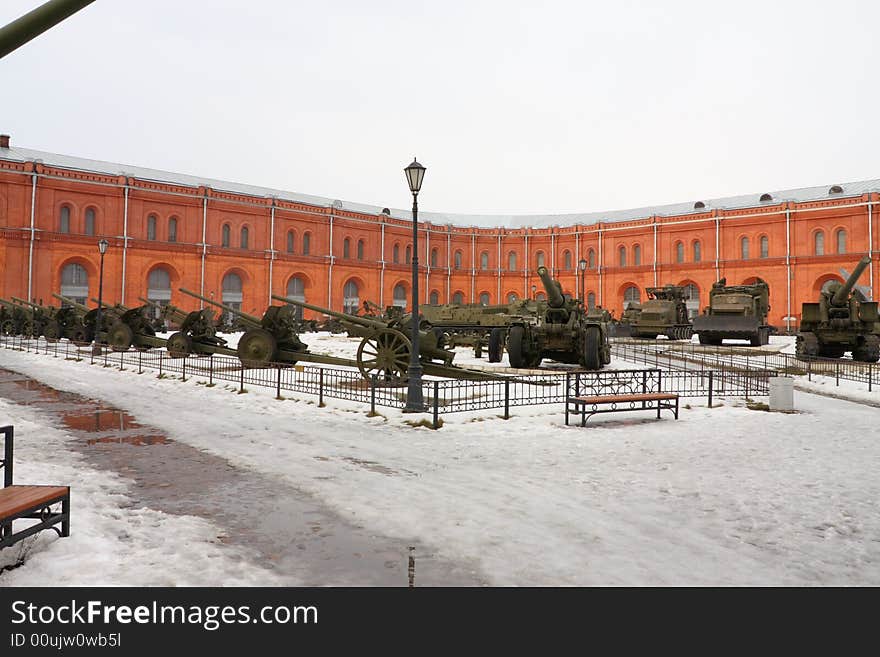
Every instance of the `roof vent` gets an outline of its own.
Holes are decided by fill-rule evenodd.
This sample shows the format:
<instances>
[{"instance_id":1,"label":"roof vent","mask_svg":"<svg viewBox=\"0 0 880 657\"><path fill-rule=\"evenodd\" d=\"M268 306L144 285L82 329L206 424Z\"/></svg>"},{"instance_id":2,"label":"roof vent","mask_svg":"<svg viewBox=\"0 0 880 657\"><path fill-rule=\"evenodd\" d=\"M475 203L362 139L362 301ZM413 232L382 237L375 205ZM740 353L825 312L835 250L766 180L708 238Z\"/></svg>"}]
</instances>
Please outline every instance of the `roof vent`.
<instances>
[{"instance_id":1,"label":"roof vent","mask_svg":"<svg viewBox=\"0 0 880 657\"><path fill-rule=\"evenodd\" d=\"M698 201L694 203L694 209L701 209L706 207L704 202L700 201Z\"/></svg>"},{"instance_id":2,"label":"roof vent","mask_svg":"<svg viewBox=\"0 0 880 657\"><path fill-rule=\"evenodd\" d=\"M10 135L4 134L0 134L0 148L4 148L6 149L10 148Z\"/></svg>"},{"instance_id":3,"label":"roof vent","mask_svg":"<svg viewBox=\"0 0 880 657\"><path fill-rule=\"evenodd\" d=\"M342 209L343 205L342 201L337 199L333 201L332 206L333 208L338 209Z\"/></svg>"},{"instance_id":4,"label":"roof vent","mask_svg":"<svg viewBox=\"0 0 880 657\"><path fill-rule=\"evenodd\" d=\"M843 192L843 188L839 185L834 185L828 190L828 194L839 194ZM2 136L0 136L0 139L2 139Z\"/></svg>"},{"instance_id":5,"label":"roof vent","mask_svg":"<svg viewBox=\"0 0 880 657\"><path fill-rule=\"evenodd\" d=\"M768 193L763 193L758 201L763 202L771 201L773 200L772 196Z\"/></svg>"},{"instance_id":6,"label":"roof vent","mask_svg":"<svg viewBox=\"0 0 880 657\"><path fill-rule=\"evenodd\" d=\"M381 213L386 215L389 216L391 215L390 209L386 207L381 210Z\"/></svg>"}]
</instances>

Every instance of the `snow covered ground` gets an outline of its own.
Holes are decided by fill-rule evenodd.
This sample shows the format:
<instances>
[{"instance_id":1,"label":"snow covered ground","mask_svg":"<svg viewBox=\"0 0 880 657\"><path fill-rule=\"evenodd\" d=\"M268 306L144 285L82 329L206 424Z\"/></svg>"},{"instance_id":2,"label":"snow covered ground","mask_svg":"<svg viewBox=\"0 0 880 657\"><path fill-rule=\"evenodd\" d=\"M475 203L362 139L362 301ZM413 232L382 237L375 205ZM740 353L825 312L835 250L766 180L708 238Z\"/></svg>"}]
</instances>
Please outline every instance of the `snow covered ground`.
<instances>
[{"instance_id":1,"label":"snow covered ground","mask_svg":"<svg viewBox=\"0 0 880 657\"><path fill-rule=\"evenodd\" d=\"M684 399L679 422L666 413L660 422L647 413L612 414L590 420L586 428L564 426L562 405L516 408L507 422L491 411L447 415L439 432L407 425L414 418L386 408L370 419L363 406L334 399L319 409L314 397L276 401L272 390L251 389L243 396L232 386L205 387L192 380L186 382L1 349L0 364L61 389L102 398L179 440L258 472L271 474L314 496L345 517L388 537L417 538L445 560L477 564L482 580L495 585L880 585L880 516L874 507L880 494L880 449L877 408L795 392L795 415L747 409L744 400L722 399L719 407L707 409L704 401ZM77 457L65 448L64 436L26 408L0 404L0 424L12 419L21 435L39 435L40 444L19 443L17 478L72 484L83 507L94 503L94 511L79 510L70 540L44 533L23 567L0 576L0 585L83 584L264 584L268 573L247 554L212 540L213 528L201 519L167 516L144 508L120 523L119 507L132 505L124 479L107 473L80 471ZM303 336L313 351L348 356L358 341L320 334ZM66 557L84 563L76 578L56 579ZM230 582L226 569L232 563L239 577ZM467 363L463 349L455 362Z\"/></svg>"}]
</instances>

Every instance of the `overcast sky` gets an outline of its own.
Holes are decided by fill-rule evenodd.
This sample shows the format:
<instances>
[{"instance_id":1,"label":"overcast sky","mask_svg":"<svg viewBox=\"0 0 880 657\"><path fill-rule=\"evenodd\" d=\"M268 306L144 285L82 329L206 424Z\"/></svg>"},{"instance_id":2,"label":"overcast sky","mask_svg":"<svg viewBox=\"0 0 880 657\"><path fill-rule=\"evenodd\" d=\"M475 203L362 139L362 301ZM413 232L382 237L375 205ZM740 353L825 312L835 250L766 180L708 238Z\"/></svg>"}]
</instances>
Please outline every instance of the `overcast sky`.
<instances>
[{"instance_id":1,"label":"overcast sky","mask_svg":"<svg viewBox=\"0 0 880 657\"><path fill-rule=\"evenodd\" d=\"M398 208L412 203L402 171L414 155L428 168L419 203L423 211L465 213L543 213L600 211L876 178L879 131L880 2L798 2L615 1L334 1L301 3L277 0L100 0L0 61L0 132L12 134L13 145ZM0 1L0 25L41 4L38 0Z\"/></svg>"}]
</instances>

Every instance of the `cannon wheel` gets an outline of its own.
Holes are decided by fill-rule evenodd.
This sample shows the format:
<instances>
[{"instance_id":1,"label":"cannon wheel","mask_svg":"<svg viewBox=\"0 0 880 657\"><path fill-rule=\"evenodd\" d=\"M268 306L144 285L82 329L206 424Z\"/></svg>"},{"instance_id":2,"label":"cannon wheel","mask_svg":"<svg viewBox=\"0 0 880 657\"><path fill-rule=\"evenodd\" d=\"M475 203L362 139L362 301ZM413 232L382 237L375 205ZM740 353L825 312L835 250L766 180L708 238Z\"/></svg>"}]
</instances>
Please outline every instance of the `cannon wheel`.
<instances>
[{"instance_id":1,"label":"cannon wheel","mask_svg":"<svg viewBox=\"0 0 880 657\"><path fill-rule=\"evenodd\" d=\"M184 358L190 355L192 348L192 340L187 334L180 332L176 332L167 339L166 348L171 358Z\"/></svg>"},{"instance_id":2,"label":"cannon wheel","mask_svg":"<svg viewBox=\"0 0 880 657\"><path fill-rule=\"evenodd\" d=\"M47 341L54 342L58 340L62 335L62 329L59 323L54 320L49 320L43 329L43 334Z\"/></svg>"},{"instance_id":3,"label":"cannon wheel","mask_svg":"<svg viewBox=\"0 0 880 657\"><path fill-rule=\"evenodd\" d=\"M583 351L581 363L585 368L592 370L599 370L602 366L602 359L600 351L600 331L598 327L594 326L587 326L584 332L583 345Z\"/></svg>"},{"instance_id":4,"label":"cannon wheel","mask_svg":"<svg viewBox=\"0 0 880 657\"><path fill-rule=\"evenodd\" d=\"M357 353L357 361L358 367L364 377L368 379L375 375L382 381L402 381L406 379L411 350L411 342L403 333L395 329L383 328L364 338L359 345Z\"/></svg>"},{"instance_id":5,"label":"cannon wheel","mask_svg":"<svg viewBox=\"0 0 880 657\"><path fill-rule=\"evenodd\" d=\"M77 328L72 331L70 338L69 337L70 341L79 346L87 345L89 342L86 330L85 328Z\"/></svg>"},{"instance_id":6,"label":"cannon wheel","mask_svg":"<svg viewBox=\"0 0 880 657\"><path fill-rule=\"evenodd\" d=\"M277 341L270 331L260 328L254 328L246 331L239 341L237 348L237 354L241 362L247 367L260 367L277 359L278 350Z\"/></svg>"},{"instance_id":7,"label":"cannon wheel","mask_svg":"<svg viewBox=\"0 0 880 657\"><path fill-rule=\"evenodd\" d=\"M503 348L504 333L504 329L500 328L493 328L490 333L488 343L488 360L492 363L497 363L501 361Z\"/></svg>"},{"instance_id":8,"label":"cannon wheel","mask_svg":"<svg viewBox=\"0 0 880 657\"><path fill-rule=\"evenodd\" d=\"M126 351L131 347L134 337L131 327L120 321L113 325L107 333L107 340L113 351Z\"/></svg>"},{"instance_id":9,"label":"cannon wheel","mask_svg":"<svg viewBox=\"0 0 880 657\"><path fill-rule=\"evenodd\" d=\"M40 337L34 335L35 329L35 325L33 321L28 319L23 322L22 326L21 335L25 337Z\"/></svg>"}]
</instances>

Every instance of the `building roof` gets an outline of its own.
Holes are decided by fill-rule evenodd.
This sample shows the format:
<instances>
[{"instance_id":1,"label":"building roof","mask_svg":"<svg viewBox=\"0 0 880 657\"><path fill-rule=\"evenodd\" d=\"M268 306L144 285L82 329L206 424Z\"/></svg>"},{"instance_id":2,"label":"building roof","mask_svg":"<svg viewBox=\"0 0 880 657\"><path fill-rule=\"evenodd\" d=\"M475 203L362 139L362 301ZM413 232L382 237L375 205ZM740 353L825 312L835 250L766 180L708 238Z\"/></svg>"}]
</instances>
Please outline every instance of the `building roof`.
<instances>
[{"instance_id":1,"label":"building roof","mask_svg":"<svg viewBox=\"0 0 880 657\"><path fill-rule=\"evenodd\" d=\"M702 200L703 207L695 208L696 199L687 202L610 211L561 214L488 215L439 213L419 211L420 220L436 224L449 224L462 227L504 227L513 228L587 225L599 222L617 222L657 216L676 216L715 209L729 209L758 207L765 203L777 203L787 201L804 202L844 196L859 196L864 193L880 191L880 179L844 183L830 183L826 185ZM16 147L0 149L0 159L21 162L35 161L50 166L113 175L122 175L147 180L194 187L205 186L213 189L264 198L269 197L323 207L333 207L368 214L380 214L382 207L276 189L140 167ZM411 220L411 210L390 208L391 217ZM836 184L842 191L829 193ZM767 193L772 200L761 201Z\"/></svg>"}]
</instances>

